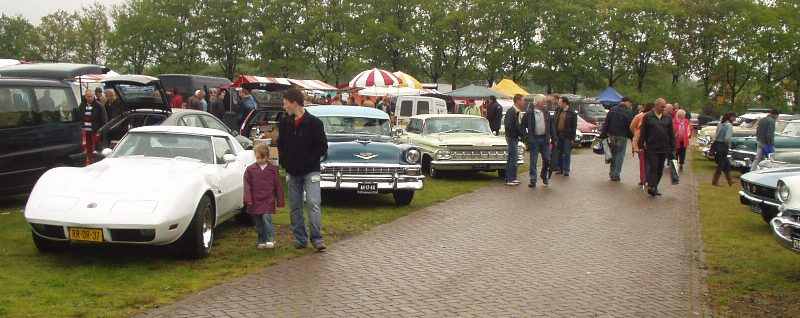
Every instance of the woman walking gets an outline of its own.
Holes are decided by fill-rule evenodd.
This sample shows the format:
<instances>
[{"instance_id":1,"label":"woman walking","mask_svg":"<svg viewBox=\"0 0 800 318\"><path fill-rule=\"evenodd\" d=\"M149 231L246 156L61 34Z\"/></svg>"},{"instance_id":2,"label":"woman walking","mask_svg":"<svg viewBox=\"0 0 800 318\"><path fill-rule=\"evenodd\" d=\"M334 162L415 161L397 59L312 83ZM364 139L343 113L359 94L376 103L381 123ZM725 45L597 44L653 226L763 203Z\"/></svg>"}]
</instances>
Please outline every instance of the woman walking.
<instances>
[{"instance_id":1,"label":"woman walking","mask_svg":"<svg viewBox=\"0 0 800 318\"><path fill-rule=\"evenodd\" d=\"M714 186L718 186L720 176L724 173L729 186L733 185L732 179L730 176L731 167L728 158L728 154L733 133L733 127L732 122L736 119L736 114L733 112L728 112L723 116L721 121L717 128L715 139L712 145L712 149L715 154L714 156L717 167L713 177L712 183Z\"/></svg>"},{"instance_id":2,"label":"woman walking","mask_svg":"<svg viewBox=\"0 0 800 318\"><path fill-rule=\"evenodd\" d=\"M683 171L684 161L685 163L686 151L692 134L689 120L686 116L686 111L680 109L676 111L676 115L673 121L673 129L675 134L676 144L676 158L678 159L680 171Z\"/></svg>"},{"instance_id":3,"label":"woman walking","mask_svg":"<svg viewBox=\"0 0 800 318\"><path fill-rule=\"evenodd\" d=\"M630 128L634 136L632 146L633 151L634 155L638 157L639 161L639 165L640 179L639 185L645 190L647 173L646 168L646 159L644 150L638 147L639 143L642 119L647 113L651 111L654 106L654 103L646 103L642 108L640 113L635 116L631 122Z\"/></svg>"}]
</instances>

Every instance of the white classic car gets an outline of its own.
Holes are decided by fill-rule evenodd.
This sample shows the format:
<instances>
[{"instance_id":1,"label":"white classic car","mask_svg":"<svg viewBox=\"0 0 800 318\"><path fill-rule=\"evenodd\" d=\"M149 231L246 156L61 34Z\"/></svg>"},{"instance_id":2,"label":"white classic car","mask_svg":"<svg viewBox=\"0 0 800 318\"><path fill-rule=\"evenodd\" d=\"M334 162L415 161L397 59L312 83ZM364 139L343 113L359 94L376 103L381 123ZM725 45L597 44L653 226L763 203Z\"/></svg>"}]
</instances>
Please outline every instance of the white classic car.
<instances>
[{"instance_id":1,"label":"white classic car","mask_svg":"<svg viewBox=\"0 0 800 318\"><path fill-rule=\"evenodd\" d=\"M240 212L243 206L243 175L247 166L255 161L253 152L243 149L233 136L220 130L193 127L148 126L132 129L113 150L103 149L104 160L83 168L62 167L49 170L37 182L29 197L24 212L27 222L31 225L33 240L39 250L45 252L61 250L73 242L82 242L169 245L180 255L195 258L205 257L209 254L214 238L213 229L219 224Z\"/></svg>"},{"instance_id":2,"label":"white classic car","mask_svg":"<svg viewBox=\"0 0 800 318\"><path fill-rule=\"evenodd\" d=\"M775 239L783 246L797 253L800 253L800 197L797 196L800 189L800 175L782 177L778 182L775 194L777 200L781 203L778 215L772 219L770 223Z\"/></svg>"}]
</instances>

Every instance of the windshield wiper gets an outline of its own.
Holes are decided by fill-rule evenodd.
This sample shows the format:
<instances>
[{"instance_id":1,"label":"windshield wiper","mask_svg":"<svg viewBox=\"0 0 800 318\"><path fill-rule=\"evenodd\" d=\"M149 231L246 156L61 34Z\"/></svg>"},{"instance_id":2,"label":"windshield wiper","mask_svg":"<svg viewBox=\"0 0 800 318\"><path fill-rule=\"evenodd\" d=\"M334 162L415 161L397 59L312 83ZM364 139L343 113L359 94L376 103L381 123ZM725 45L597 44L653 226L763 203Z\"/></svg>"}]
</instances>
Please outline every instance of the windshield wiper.
<instances>
[{"instance_id":1,"label":"windshield wiper","mask_svg":"<svg viewBox=\"0 0 800 318\"><path fill-rule=\"evenodd\" d=\"M449 130L441 132L437 132L437 134L445 134L459 131L459 129L453 129Z\"/></svg>"}]
</instances>

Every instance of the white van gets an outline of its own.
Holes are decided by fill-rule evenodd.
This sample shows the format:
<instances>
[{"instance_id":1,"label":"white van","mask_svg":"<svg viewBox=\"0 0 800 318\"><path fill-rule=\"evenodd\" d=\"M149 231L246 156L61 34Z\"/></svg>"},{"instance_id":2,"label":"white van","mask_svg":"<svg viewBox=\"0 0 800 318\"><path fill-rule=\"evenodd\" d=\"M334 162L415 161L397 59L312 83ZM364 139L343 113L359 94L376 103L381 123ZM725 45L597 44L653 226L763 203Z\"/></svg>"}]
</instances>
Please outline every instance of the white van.
<instances>
[{"instance_id":1,"label":"white van","mask_svg":"<svg viewBox=\"0 0 800 318\"><path fill-rule=\"evenodd\" d=\"M445 101L441 99L433 97L417 96L398 96L395 102L394 123L395 128L405 128L411 117L416 115L435 114L447 114L447 106Z\"/></svg>"}]
</instances>

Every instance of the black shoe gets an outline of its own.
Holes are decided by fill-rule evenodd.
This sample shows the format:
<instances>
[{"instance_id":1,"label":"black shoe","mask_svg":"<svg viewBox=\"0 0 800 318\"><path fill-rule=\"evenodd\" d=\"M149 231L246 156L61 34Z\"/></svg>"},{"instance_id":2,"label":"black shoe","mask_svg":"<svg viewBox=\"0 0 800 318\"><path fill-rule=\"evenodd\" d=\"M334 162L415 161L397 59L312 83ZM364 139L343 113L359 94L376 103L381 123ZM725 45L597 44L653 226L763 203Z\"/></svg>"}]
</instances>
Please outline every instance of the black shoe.
<instances>
[{"instance_id":1,"label":"black shoe","mask_svg":"<svg viewBox=\"0 0 800 318\"><path fill-rule=\"evenodd\" d=\"M550 186L549 185L549 179L543 179L543 185L546 187Z\"/></svg>"},{"instance_id":2,"label":"black shoe","mask_svg":"<svg viewBox=\"0 0 800 318\"><path fill-rule=\"evenodd\" d=\"M530 183L528 185L529 188L536 188L536 183L534 182Z\"/></svg>"},{"instance_id":3,"label":"black shoe","mask_svg":"<svg viewBox=\"0 0 800 318\"><path fill-rule=\"evenodd\" d=\"M570 176L569 172L565 172L564 171L563 176L568 177Z\"/></svg>"},{"instance_id":4,"label":"black shoe","mask_svg":"<svg viewBox=\"0 0 800 318\"><path fill-rule=\"evenodd\" d=\"M648 187L646 191L651 197L655 197L657 195L654 189L649 187Z\"/></svg>"}]
</instances>

